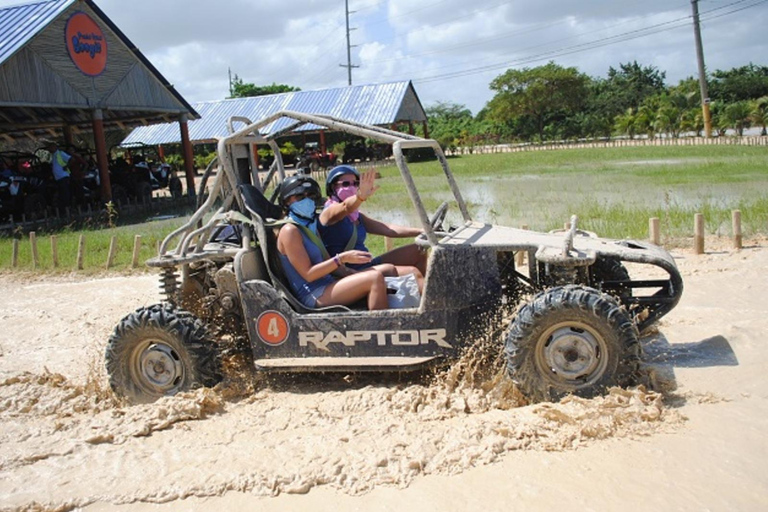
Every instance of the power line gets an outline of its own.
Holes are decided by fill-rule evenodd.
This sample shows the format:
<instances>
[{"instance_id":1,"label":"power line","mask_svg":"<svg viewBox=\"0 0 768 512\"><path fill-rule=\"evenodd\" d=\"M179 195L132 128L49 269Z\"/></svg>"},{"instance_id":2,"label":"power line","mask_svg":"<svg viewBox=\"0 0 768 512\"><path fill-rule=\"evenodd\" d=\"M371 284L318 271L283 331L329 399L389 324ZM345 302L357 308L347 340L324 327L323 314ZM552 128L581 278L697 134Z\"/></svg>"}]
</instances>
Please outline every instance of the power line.
<instances>
[{"instance_id":1,"label":"power line","mask_svg":"<svg viewBox=\"0 0 768 512\"><path fill-rule=\"evenodd\" d=\"M461 77L516 65L521 65L552 58L573 54L651 35L687 26L689 16L684 17L616 35L572 46L561 48L535 55L511 61L507 61L453 72L413 79L413 80L421 83ZM752 4L715 15L708 16L705 20L715 19L763 4L768 0L760 0ZM704 15L752 0L739 0L708 11ZM674 23L678 24L671 26L666 26Z\"/></svg>"}]
</instances>

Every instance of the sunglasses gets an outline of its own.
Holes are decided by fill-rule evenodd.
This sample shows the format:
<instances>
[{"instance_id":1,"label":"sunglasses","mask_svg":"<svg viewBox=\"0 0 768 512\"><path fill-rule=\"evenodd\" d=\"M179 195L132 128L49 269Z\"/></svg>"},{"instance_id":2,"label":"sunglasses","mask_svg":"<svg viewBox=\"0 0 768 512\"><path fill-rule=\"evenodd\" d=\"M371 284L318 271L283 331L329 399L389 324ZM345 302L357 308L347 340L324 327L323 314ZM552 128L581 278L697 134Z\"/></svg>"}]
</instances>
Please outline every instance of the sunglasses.
<instances>
[{"instance_id":1,"label":"sunglasses","mask_svg":"<svg viewBox=\"0 0 768 512\"><path fill-rule=\"evenodd\" d=\"M336 188L337 187L345 187L354 186L359 187L360 182L358 181L340 181L335 183Z\"/></svg>"}]
</instances>

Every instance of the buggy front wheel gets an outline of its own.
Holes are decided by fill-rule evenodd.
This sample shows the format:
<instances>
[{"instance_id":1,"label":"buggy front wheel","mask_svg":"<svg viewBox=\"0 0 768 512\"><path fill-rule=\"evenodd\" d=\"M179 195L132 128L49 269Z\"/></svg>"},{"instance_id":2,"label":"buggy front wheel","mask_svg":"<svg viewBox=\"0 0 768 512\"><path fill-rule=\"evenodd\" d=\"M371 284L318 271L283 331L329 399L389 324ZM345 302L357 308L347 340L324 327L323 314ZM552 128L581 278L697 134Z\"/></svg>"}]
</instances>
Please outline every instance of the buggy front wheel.
<instances>
[{"instance_id":1,"label":"buggy front wheel","mask_svg":"<svg viewBox=\"0 0 768 512\"><path fill-rule=\"evenodd\" d=\"M573 285L552 288L540 293L520 308L509 329L505 346L508 373L523 394L533 401L556 401L568 394L590 397L604 393L610 386L626 386L634 383L638 373L641 349L637 329L630 316L613 297L588 287Z\"/></svg>"}]
</instances>

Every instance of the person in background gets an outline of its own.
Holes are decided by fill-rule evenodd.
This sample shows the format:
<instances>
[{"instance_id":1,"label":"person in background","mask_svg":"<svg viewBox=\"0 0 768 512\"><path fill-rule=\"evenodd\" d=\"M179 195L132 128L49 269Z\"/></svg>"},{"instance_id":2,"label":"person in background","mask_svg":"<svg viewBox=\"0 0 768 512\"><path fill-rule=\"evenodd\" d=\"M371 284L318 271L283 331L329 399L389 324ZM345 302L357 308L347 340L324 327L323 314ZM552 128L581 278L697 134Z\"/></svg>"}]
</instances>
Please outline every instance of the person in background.
<instances>
[{"instance_id":1,"label":"person in background","mask_svg":"<svg viewBox=\"0 0 768 512\"><path fill-rule=\"evenodd\" d=\"M362 204L374 194L378 188L375 184L376 171L371 169L362 176L353 166L341 165L332 169L328 174L326 181L326 191L328 199L320 216L320 233L331 255L352 248L367 252L366 239L368 233L394 238L414 238L423 232L421 229L396 225L377 220L359 211ZM358 270L382 264L390 264L395 266L396 274L401 276L416 272L420 290L427 266L427 253L415 244L409 244L385 253L361 265L349 265Z\"/></svg>"},{"instance_id":2,"label":"person in background","mask_svg":"<svg viewBox=\"0 0 768 512\"><path fill-rule=\"evenodd\" d=\"M372 256L366 251L348 250L329 256L318 233L317 203L321 198L320 186L310 177L305 175L296 175L285 179L280 189L281 204L291 222L282 226L277 237L277 246L286 276L295 295L304 305L311 308L335 305L350 305L366 298L369 311L388 308L387 290L383 271L373 268L360 272L350 271L344 268L345 264L362 265L371 262Z\"/></svg>"},{"instance_id":3,"label":"person in background","mask_svg":"<svg viewBox=\"0 0 768 512\"><path fill-rule=\"evenodd\" d=\"M68 167L71 157L69 154L59 149L58 144L54 141L47 141L45 148L51 154L52 174L57 185L58 195L58 206L61 208L69 207L71 203L71 173Z\"/></svg>"}]
</instances>

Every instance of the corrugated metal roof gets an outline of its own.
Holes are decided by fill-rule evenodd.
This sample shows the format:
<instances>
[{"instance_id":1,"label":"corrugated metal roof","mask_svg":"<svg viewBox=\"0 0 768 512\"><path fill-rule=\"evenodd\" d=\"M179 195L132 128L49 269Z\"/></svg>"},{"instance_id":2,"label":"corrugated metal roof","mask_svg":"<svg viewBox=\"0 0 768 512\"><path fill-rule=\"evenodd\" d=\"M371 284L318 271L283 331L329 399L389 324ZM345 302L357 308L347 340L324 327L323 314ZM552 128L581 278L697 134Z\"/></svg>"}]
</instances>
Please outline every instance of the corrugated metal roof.
<instances>
[{"instance_id":1,"label":"corrugated metal roof","mask_svg":"<svg viewBox=\"0 0 768 512\"><path fill-rule=\"evenodd\" d=\"M76 1L74 0L49 0L13 6L0 9L0 64L13 55L60 14Z\"/></svg>"},{"instance_id":2,"label":"corrugated metal roof","mask_svg":"<svg viewBox=\"0 0 768 512\"><path fill-rule=\"evenodd\" d=\"M420 115L413 121L421 121L426 119L410 80L388 83L351 86L331 89L291 92L264 96L203 102L193 105L202 118L188 123L190 138L193 142L211 141L228 134L227 122L233 116L245 117L255 122L281 110L289 110L306 113L326 114L370 125L387 125L406 119L398 119L397 115L404 101L416 102ZM153 144L171 144L180 142L180 134L178 122L158 125L138 127L124 140L123 144L140 143ZM288 126L292 121L281 119L262 129L264 135L278 131ZM304 126L299 130L311 130L318 127Z\"/></svg>"}]
</instances>

